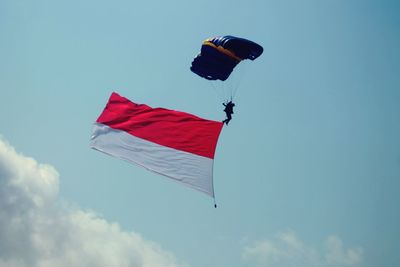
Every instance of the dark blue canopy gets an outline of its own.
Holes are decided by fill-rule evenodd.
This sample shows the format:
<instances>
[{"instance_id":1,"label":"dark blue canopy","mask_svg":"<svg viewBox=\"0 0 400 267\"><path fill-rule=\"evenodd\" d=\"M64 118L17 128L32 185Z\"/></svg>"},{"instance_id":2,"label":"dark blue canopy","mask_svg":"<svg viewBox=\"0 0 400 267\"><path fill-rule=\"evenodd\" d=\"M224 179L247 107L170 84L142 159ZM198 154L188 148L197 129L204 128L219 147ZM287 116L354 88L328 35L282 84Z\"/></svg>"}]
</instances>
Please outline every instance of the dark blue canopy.
<instances>
[{"instance_id":1,"label":"dark blue canopy","mask_svg":"<svg viewBox=\"0 0 400 267\"><path fill-rule=\"evenodd\" d=\"M205 40L201 48L201 53L192 61L191 71L206 79L213 80L220 80L225 81L229 76L235 67L241 60L248 59L253 60L260 56L263 52L263 48L258 44L249 40L232 36L223 36L219 37L216 37Z\"/></svg>"}]
</instances>

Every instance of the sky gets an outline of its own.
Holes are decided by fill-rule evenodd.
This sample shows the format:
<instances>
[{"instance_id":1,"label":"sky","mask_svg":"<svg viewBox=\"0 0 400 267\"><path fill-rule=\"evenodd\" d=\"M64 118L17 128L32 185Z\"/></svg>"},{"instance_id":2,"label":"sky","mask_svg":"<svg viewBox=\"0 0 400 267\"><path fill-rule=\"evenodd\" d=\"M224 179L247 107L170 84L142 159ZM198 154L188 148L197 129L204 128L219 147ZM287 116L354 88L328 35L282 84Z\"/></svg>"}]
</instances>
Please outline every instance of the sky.
<instances>
[{"instance_id":1,"label":"sky","mask_svg":"<svg viewBox=\"0 0 400 267\"><path fill-rule=\"evenodd\" d=\"M179 1L108 1L0 0L0 267L96 266L119 267L202 267L206 266L257 267L353 267L394 266L399 262L400 234L400 104L400 4L396 1L319 0ZM224 120L222 99L217 88L189 71L191 61L199 52L202 41L209 37L228 34L253 40L264 47L264 54L255 61L241 63L236 72L240 73L233 120L223 129L218 144L214 164L214 187L218 208L213 208L213 200L205 195L141 168L88 148L92 127L113 90L137 103L184 111L212 120Z\"/></svg>"}]
</instances>

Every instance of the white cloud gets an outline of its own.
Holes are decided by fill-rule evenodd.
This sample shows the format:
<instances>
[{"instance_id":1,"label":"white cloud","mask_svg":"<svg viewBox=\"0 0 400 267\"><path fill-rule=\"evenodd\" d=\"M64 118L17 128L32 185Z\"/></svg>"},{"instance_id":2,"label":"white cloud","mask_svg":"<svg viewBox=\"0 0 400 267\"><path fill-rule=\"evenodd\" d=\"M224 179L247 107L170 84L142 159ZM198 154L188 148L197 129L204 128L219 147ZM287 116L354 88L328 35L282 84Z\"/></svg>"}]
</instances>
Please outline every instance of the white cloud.
<instances>
[{"instance_id":1,"label":"white cloud","mask_svg":"<svg viewBox=\"0 0 400 267\"><path fill-rule=\"evenodd\" d=\"M336 236L329 236L320 248L315 248L307 245L299 239L293 231L289 231L277 234L273 240L268 240L258 241L249 246L246 246L243 250L242 257L247 261L251 261L256 263L260 266L268 267L269 266L294 266L298 267L302 266L313 267L342 267L357 266L362 260L362 248L345 248L340 238Z\"/></svg>"},{"instance_id":2,"label":"white cloud","mask_svg":"<svg viewBox=\"0 0 400 267\"><path fill-rule=\"evenodd\" d=\"M51 166L37 163L34 159L19 154L0 137L0 267L95 267L176 267L184 265L178 263L173 254L162 249L157 243L146 240L137 233L124 231L115 223L108 222L94 213L81 210L63 205L56 204L58 196L59 176L56 170Z\"/></svg>"},{"instance_id":3,"label":"white cloud","mask_svg":"<svg viewBox=\"0 0 400 267\"><path fill-rule=\"evenodd\" d=\"M336 236L329 236L325 243L326 249L325 259L328 264L334 266L349 266L354 265L360 262L362 258L362 248L345 249L341 240Z\"/></svg>"}]
</instances>

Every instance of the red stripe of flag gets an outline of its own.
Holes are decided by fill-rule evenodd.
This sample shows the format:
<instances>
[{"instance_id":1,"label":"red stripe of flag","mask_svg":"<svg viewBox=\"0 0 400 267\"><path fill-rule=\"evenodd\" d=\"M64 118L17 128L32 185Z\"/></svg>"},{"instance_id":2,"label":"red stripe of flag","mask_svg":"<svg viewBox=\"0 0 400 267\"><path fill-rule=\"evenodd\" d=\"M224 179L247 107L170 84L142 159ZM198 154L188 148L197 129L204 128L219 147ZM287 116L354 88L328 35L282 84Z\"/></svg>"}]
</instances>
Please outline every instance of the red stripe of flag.
<instances>
[{"instance_id":1,"label":"red stripe of flag","mask_svg":"<svg viewBox=\"0 0 400 267\"><path fill-rule=\"evenodd\" d=\"M223 126L222 122L207 120L198 117L187 113L161 108L152 108L143 104L137 104L113 92L104 110L97 120L98 123L104 124L114 129L121 130L126 132L132 135L160 145L206 157L213 159L214 157L216 146L219 135Z\"/></svg>"}]
</instances>

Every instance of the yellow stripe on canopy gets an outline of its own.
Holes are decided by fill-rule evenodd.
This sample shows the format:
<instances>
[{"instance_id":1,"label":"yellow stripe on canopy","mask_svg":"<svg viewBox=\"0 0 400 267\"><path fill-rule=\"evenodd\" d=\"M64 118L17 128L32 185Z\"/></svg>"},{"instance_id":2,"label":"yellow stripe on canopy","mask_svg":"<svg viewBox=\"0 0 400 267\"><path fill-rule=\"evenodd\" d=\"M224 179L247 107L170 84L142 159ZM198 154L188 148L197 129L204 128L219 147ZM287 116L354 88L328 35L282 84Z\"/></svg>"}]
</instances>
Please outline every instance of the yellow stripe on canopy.
<instances>
[{"instance_id":1,"label":"yellow stripe on canopy","mask_svg":"<svg viewBox=\"0 0 400 267\"><path fill-rule=\"evenodd\" d=\"M203 45L207 45L212 47L223 53L232 58L240 62L242 59L237 56L231 51L222 47L223 46L217 46L211 42L207 40L206 39L203 43Z\"/></svg>"}]
</instances>

